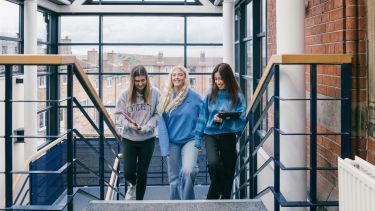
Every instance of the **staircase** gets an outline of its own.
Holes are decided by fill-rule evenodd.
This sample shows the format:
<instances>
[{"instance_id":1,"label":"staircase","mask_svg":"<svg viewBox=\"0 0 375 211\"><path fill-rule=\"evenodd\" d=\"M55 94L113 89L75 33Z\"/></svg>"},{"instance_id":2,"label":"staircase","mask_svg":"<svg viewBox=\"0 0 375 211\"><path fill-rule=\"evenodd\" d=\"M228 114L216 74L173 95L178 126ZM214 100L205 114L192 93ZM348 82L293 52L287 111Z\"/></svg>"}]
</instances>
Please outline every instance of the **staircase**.
<instances>
[{"instance_id":1,"label":"staircase","mask_svg":"<svg viewBox=\"0 0 375 211\"><path fill-rule=\"evenodd\" d=\"M197 200L189 201L185 200L173 201L158 200L142 201L112 201L108 202L95 200L90 202L88 208L87 206L86 211L120 211L124 210L131 211L147 210L158 211L190 211L194 210L205 211L229 211L241 211L245 210L250 211L260 211L267 210L263 204L261 200L255 199L247 199L245 200Z\"/></svg>"}]
</instances>

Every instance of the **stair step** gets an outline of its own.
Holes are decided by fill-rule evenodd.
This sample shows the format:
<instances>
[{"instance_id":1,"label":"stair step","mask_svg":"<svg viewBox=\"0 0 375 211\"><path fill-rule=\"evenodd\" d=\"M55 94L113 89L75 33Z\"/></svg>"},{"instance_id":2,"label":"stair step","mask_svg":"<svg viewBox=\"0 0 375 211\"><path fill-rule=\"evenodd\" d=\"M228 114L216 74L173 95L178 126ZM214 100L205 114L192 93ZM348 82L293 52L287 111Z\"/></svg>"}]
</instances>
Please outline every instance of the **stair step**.
<instances>
[{"instance_id":1,"label":"stair step","mask_svg":"<svg viewBox=\"0 0 375 211\"><path fill-rule=\"evenodd\" d=\"M189 211L193 210L206 211L229 211L241 211L245 210L250 211L260 211L267 210L261 200L255 199L245 199L241 200L180 200L176 201L166 200L159 200L137 201L101 201L95 200L91 201L85 211L124 211L122 210L133 211L147 210L158 211Z\"/></svg>"}]
</instances>

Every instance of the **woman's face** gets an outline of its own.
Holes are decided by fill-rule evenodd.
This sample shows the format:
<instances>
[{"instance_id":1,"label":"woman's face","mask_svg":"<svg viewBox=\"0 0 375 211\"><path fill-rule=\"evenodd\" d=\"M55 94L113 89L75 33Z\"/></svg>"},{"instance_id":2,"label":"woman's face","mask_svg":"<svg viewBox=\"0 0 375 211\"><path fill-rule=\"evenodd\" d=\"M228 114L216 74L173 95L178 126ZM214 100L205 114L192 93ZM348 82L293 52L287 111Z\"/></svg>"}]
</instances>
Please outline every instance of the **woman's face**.
<instances>
[{"instance_id":1,"label":"woman's face","mask_svg":"<svg viewBox=\"0 0 375 211\"><path fill-rule=\"evenodd\" d=\"M186 78L185 74L182 70L178 69L177 69L173 71L171 75L171 78L173 86L178 89L183 87L184 86L185 78Z\"/></svg>"},{"instance_id":2,"label":"woman's face","mask_svg":"<svg viewBox=\"0 0 375 211\"><path fill-rule=\"evenodd\" d=\"M142 92L146 86L147 85L147 81L146 76L135 76L134 80L134 84L136 89L138 92Z\"/></svg>"},{"instance_id":3,"label":"woman's face","mask_svg":"<svg viewBox=\"0 0 375 211\"><path fill-rule=\"evenodd\" d=\"M225 89L225 84L221 77L220 73L219 72L218 70L214 75L214 81L217 86L219 90Z\"/></svg>"}]
</instances>

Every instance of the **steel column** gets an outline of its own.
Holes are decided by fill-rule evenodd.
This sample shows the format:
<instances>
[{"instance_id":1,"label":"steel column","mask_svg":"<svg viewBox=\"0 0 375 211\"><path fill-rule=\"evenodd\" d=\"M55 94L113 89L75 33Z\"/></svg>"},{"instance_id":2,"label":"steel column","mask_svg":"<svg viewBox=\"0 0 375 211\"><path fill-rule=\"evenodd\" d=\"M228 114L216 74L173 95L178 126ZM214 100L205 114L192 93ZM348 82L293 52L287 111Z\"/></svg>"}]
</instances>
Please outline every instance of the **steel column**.
<instances>
[{"instance_id":1,"label":"steel column","mask_svg":"<svg viewBox=\"0 0 375 211\"><path fill-rule=\"evenodd\" d=\"M249 196L250 194L250 199L254 199L257 193L257 185L256 180L254 176L257 168L256 161L253 156L254 151L255 149L255 145L254 140L255 134L253 133L252 132L254 124L255 118L254 120L254 115L252 111L250 111L249 118L249 142L249 162L250 168L249 166L250 171L249 175L250 183L250 191Z\"/></svg>"},{"instance_id":2,"label":"steel column","mask_svg":"<svg viewBox=\"0 0 375 211\"><path fill-rule=\"evenodd\" d=\"M274 91L274 189L276 194L280 194L280 165L278 164L280 161L280 131L279 133L280 127L280 98L279 100L280 94L280 72L279 65L275 65L274 68L275 73L274 74L274 80L275 84ZM280 209L280 205L278 201L278 196L274 195L274 209L275 211L279 211Z\"/></svg>"},{"instance_id":3,"label":"steel column","mask_svg":"<svg viewBox=\"0 0 375 211\"><path fill-rule=\"evenodd\" d=\"M341 157L344 158L349 158L352 156L351 149L351 94L351 65L349 64L344 64L342 65L341 66L341 135L341 146L342 144Z\"/></svg>"},{"instance_id":4,"label":"steel column","mask_svg":"<svg viewBox=\"0 0 375 211\"><path fill-rule=\"evenodd\" d=\"M73 75L73 70L74 66L72 65L68 65L67 70L67 99L68 97L67 104L67 131L68 129L67 138L67 163L71 163L70 164L67 170L67 191L68 199L69 201L69 197L73 197L73 120L74 116L73 107ZM72 204L73 200L71 200L68 206L68 210L73 210L73 208Z\"/></svg>"},{"instance_id":5,"label":"steel column","mask_svg":"<svg viewBox=\"0 0 375 211\"><path fill-rule=\"evenodd\" d=\"M318 65L314 64L310 66L310 99L311 97L310 104L310 169L311 167L310 174L310 200L312 203L316 203L317 199L317 66ZM314 206L310 207L310 211L315 211L317 207Z\"/></svg>"},{"instance_id":6,"label":"steel column","mask_svg":"<svg viewBox=\"0 0 375 211\"><path fill-rule=\"evenodd\" d=\"M13 160L12 158L13 154L12 149L12 122L13 124L12 117L12 65L6 65L5 68L5 127L5 183L5 208L11 208L13 204L13 194L12 183L13 185L12 164Z\"/></svg>"},{"instance_id":7,"label":"steel column","mask_svg":"<svg viewBox=\"0 0 375 211\"><path fill-rule=\"evenodd\" d=\"M104 140L104 115L100 111L99 116L99 132L100 130L99 139L99 173L100 179L99 177L100 195L100 200L104 200L105 196L104 195ZM99 83L99 95L100 99L103 99L103 77L101 73L103 73L102 58L103 60L102 54L103 48L101 44L99 47L100 56L99 57L100 62L99 73L99 79L98 77ZM103 17L102 14L99 18L99 29L100 27L99 39L100 43L102 43L103 35L102 37L103 29Z\"/></svg>"}]
</instances>

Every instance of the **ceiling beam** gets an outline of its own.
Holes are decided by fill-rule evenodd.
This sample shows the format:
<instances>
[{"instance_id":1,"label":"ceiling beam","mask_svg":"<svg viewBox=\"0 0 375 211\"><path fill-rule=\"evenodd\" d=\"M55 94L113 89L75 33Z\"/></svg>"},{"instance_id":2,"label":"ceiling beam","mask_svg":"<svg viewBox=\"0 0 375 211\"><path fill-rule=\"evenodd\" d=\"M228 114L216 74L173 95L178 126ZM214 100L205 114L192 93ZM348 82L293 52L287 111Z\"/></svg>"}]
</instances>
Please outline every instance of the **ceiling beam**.
<instances>
[{"instance_id":1,"label":"ceiling beam","mask_svg":"<svg viewBox=\"0 0 375 211\"><path fill-rule=\"evenodd\" d=\"M60 11L59 7L60 9L59 5L58 5L55 3L49 2L51 1L41 0L37 0L38 7L39 6L44 8L58 13Z\"/></svg>"},{"instance_id":2,"label":"ceiling beam","mask_svg":"<svg viewBox=\"0 0 375 211\"><path fill-rule=\"evenodd\" d=\"M69 5L72 3L68 0L47 0L49 1L56 4L61 5Z\"/></svg>"},{"instance_id":3,"label":"ceiling beam","mask_svg":"<svg viewBox=\"0 0 375 211\"><path fill-rule=\"evenodd\" d=\"M67 0L38 0L38 5L40 6L58 13L78 13L82 14L87 13L104 13L109 14L114 13L143 14L147 13L160 14L170 13L177 14L181 13L182 14L222 14L222 7L218 7L213 5L209 0L199 0L203 5L128 5L124 4L106 5L84 5L85 0L76 0L72 3ZM66 3L65 5L58 5L57 2Z\"/></svg>"},{"instance_id":4,"label":"ceiling beam","mask_svg":"<svg viewBox=\"0 0 375 211\"><path fill-rule=\"evenodd\" d=\"M63 13L109 13L107 14L114 13L128 13L132 14L141 13L161 13L159 14L166 13L182 13L180 14L188 13L211 14L222 14L222 7L217 7L211 4L201 5L83 5L73 4L68 6L60 6L60 12Z\"/></svg>"}]
</instances>

